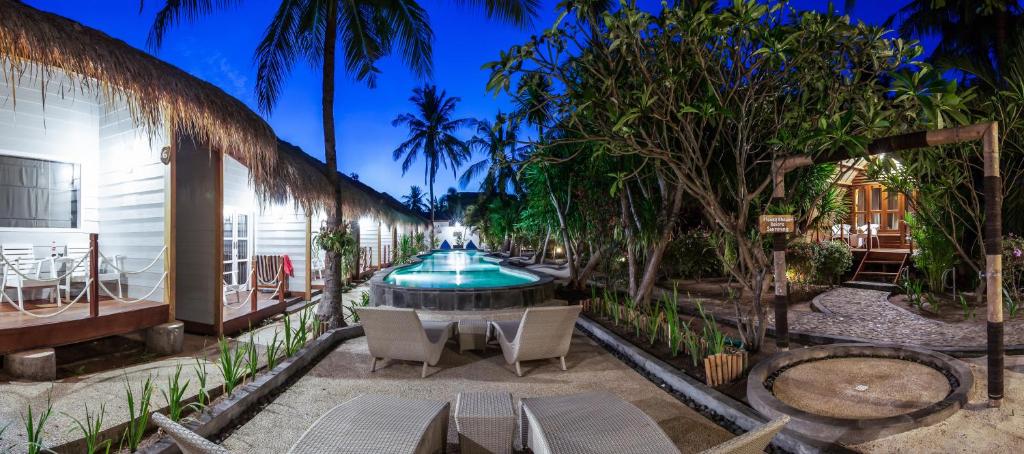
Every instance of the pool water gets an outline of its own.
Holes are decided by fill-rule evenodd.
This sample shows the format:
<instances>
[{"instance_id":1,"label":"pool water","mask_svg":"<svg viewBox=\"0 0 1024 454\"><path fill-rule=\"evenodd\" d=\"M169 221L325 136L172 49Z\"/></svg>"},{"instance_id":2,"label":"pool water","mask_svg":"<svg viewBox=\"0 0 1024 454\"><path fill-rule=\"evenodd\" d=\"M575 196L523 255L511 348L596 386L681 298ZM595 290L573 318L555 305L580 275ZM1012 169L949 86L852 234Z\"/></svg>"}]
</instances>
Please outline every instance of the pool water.
<instances>
[{"instance_id":1,"label":"pool water","mask_svg":"<svg viewBox=\"0 0 1024 454\"><path fill-rule=\"evenodd\" d=\"M536 276L499 266L498 259L486 257L486 253L471 250L469 251L457 250L455 251L436 251L422 258L422 262L394 270L385 279L386 283L407 287L424 288L491 288L529 284L540 280Z\"/></svg>"}]
</instances>

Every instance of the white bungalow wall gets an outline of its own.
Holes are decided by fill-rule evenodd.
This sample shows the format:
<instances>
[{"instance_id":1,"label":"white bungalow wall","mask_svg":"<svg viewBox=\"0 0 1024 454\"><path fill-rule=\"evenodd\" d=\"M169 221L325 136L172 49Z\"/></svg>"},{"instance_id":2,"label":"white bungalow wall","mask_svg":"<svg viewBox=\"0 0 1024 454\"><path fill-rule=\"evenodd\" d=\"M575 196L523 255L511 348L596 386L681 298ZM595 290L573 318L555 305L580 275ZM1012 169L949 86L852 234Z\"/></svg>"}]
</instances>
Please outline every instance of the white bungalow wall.
<instances>
[{"instance_id":1,"label":"white bungalow wall","mask_svg":"<svg viewBox=\"0 0 1024 454\"><path fill-rule=\"evenodd\" d=\"M305 260L306 220L304 211L289 200L283 203L260 203L250 182L248 169L241 162L226 156L224 164L224 207L248 214L253 221L252 244L251 253L265 255L288 255L293 265L294 273L289 279L289 289L295 293L305 292L305 277L306 271ZM316 229L318 224L314 224L312 229Z\"/></svg>"},{"instance_id":2,"label":"white bungalow wall","mask_svg":"<svg viewBox=\"0 0 1024 454\"><path fill-rule=\"evenodd\" d=\"M16 85L12 96L11 80L0 78L0 154L74 163L80 165L82 180L80 186L79 225L75 228L0 228L0 244L32 244L37 258L49 257L52 247L61 252L68 245L86 245L89 233L99 233L101 250L106 256L124 255L123 267L133 270L149 264L163 246L163 208L167 170L159 163L158 152L164 141L156 137L151 144L143 133L134 128L122 109L106 106L93 94L66 90L70 85L67 79L58 73L49 77L44 98L42 81L35 72L29 71L23 77L12 80ZM163 271L163 263L158 263L149 273L125 278L127 297L139 297L148 293ZM148 299L162 301L163 291L159 289ZM37 291L25 296L29 298L44 297Z\"/></svg>"}]
</instances>

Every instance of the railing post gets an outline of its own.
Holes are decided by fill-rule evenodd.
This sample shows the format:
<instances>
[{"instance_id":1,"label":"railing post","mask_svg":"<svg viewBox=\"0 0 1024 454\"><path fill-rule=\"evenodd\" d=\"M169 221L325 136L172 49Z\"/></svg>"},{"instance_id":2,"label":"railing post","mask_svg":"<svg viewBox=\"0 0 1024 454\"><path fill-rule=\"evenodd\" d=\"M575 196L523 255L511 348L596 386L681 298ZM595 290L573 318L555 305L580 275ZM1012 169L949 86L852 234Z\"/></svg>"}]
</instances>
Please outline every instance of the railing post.
<instances>
[{"instance_id":1,"label":"railing post","mask_svg":"<svg viewBox=\"0 0 1024 454\"><path fill-rule=\"evenodd\" d=\"M89 287L90 294L89 303L89 311L90 317L97 317L99 314L99 269L98 234L92 232L89 236L90 246L89 269L89 279L86 283Z\"/></svg>"},{"instance_id":2,"label":"railing post","mask_svg":"<svg viewBox=\"0 0 1024 454\"><path fill-rule=\"evenodd\" d=\"M285 302L285 294L288 288L286 278L286 274L284 270L284 266L283 255L280 260L281 265L278 268L278 297L279 303L283 305Z\"/></svg>"},{"instance_id":3,"label":"railing post","mask_svg":"<svg viewBox=\"0 0 1024 454\"><path fill-rule=\"evenodd\" d=\"M258 265L258 261L250 257L250 276L249 280L250 286L250 306L251 312L256 312L258 308L257 299L258 301L259 283L258 285L256 266Z\"/></svg>"}]
</instances>

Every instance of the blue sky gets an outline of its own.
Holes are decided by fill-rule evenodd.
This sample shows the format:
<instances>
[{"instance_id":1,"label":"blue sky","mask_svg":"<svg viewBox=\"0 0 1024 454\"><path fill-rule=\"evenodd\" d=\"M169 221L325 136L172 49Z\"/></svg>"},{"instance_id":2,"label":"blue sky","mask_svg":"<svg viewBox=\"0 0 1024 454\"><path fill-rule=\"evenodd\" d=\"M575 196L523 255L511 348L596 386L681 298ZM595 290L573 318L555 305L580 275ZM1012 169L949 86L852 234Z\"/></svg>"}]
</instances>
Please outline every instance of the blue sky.
<instances>
[{"instance_id":1,"label":"blue sky","mask_svg":"<svg viewBox=\"0 0 1024 454\"><path fill-rule=\"evenodd\" d=\"M392 150L406 137L406 130L390 126L394 116L413 109L408 100L413 88L423 83L392 57L379 64L383 72L374 90L339 75L336 99L336 120L338 139L339 167L344 173L357 173L361 181L397 197L408 192L410 184L424 186L422 160L403 177L399 164L391 159ZM543 0L539 17L530 28L523 30L509 25L485 20L480 12L472 8L454 7L455 1L424 0L434 32L434 69L431 82L462 99L456 114L463 117L490 118L500 109L508 111L509 101L503 96L495 97L485 92L487 73L479 68L484 63L496 59L500 51L522 42L539 30L552 24L557 1ZM255 72L252 62L253 51L279 3L272 0L248 0L240 7L216 13L193 24L185 24L172 29L156 56L218 86L257 110L253 92ZM152 20L164 0L146 0L141 12L139 0L106 0L102 2L55 0L26 0L32 6L76 20L143 49ZM310 154L323 160L323 138L320 109L319 74L299 63L288 81L277 109L267 119L280 137L301 147ZM851 15L870 23L881 23L906 1L858 1ZM438 174L435 191L441 193L457 183L451 172ZM798 8L825 8L828 1L796 0L791 3ZM647 0L640 3L655 5L659 3Z\"/></svg>"}]
</instances>

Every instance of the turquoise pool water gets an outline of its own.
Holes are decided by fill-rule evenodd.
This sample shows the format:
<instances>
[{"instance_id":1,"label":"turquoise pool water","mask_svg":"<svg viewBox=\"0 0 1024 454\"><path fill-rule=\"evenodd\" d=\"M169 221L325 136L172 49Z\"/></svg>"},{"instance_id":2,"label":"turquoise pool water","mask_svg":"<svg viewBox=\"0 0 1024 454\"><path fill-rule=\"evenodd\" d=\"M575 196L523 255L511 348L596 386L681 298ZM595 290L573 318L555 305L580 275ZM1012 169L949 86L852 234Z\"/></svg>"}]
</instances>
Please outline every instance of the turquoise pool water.
<instances>
[{"instance_id":1,"label":"turquoise pool water","mask_svg":"<svg viewBox=\"0 0 1024 454\"><path fill-rule=\"evenodd\" d=\"M424 257L422 262L394 270L385 279L386 283L407 287L426 288L490 288L529 284L539 280L536 276L499 266L497 259L487 258L485 252L457 250L455 251L436 251Z\"/></svg>"}]
</instances>

